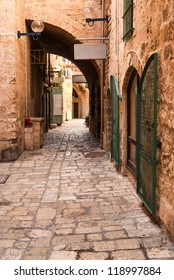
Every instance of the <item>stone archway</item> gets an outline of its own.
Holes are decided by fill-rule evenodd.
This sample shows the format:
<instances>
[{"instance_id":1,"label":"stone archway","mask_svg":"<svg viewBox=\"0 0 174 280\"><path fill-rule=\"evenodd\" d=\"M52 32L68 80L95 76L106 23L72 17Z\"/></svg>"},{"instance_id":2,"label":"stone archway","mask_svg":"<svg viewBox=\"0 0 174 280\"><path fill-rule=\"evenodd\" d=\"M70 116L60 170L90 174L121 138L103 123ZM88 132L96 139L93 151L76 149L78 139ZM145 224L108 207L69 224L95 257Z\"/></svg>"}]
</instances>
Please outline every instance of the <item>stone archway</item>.
<instances>
[{"instance_id":1,"label":"stone archway","mask_svg":"<svg viewBox=\"0 0 174 280\"><path fill-rule=\"evenodd\" d=\"M86 0L74 2L72 7L72 0L63 0L58 4L54 1L38 1L26 0L25 11L25 16L26 24L29 31L30 27L32 21L36 19L43 20L45 27L39 40L42 46L49 52L55 54L60 53L58 54L72 61L77 65L84 75L89 82L90 77L89 73L91 69L89 66L91 63L99 74L99 69L97 69L100 64L99 62L92 61L91 60L89 64L88 61L74 61L74 44L92 42L88 41L80 40L80 38L89 38L102 37L102 23L99 23L92 28L85 22L84 15L84 9L86 4ZM101 14L102 9L102 5L100 0L96 0L93 4L93 9L95 10L96 16ZM86 67L88 70L84 71Z\"/></svg>"},{"instance_id":2,"label":"stone archway","mask_svg":"<svg viewBox=\"0 0 174 280\"><path fill-rule=\"evenodd\" d=\"M46 50L47 53L57 54L66 58L72 62L78 67L85 77L87 81L90 90L92 90L94 81L94 76L101 84L100 73L100 62L92 60L74 60L74 44L86 42L77 38L86 37L102 37L102 28L98 28L99 26L101 27L101 23L97 24L92 28L85 22L84 17L84 9L86 1L84 0L80 1L80 3L73 3L73 10L71 1L66 1L62 0L58 8L55 3L42 3L35 1L31 6L31 1L26 1L26 25L29 30L32 20L36 18L36 10L39 15L39 19L43 21L45 25L44 32L43 30L42 35L39 39L39 43L42 49ZM93 5L97 7L97 12L99 16L102 7L100 0L97 0ZM95 123L97 123L97 115L95 119L91 123L95 131ZM97 130L101 126L97 125ZM95 106L99 106L98 102ZM84 114L82 111L82 117Z\"/></svg>"},{"instance_id":3,"label":"stone archway","mask_svg":"<svg viewBox=\"0 0 174 280\"><path fill-rule=\"evenodd\" d=\"M75 39L72 35L58 27L45 23L45 28L42 35L37 42L33 41L32 44L32 48L38 48L44 50L48 53L54 54L65 57L78 67L85 77L90 89L94 83L93 77L96 77L97 80L100 81L100 76L98 73L99 69L97 64L93 61L84 60L75 61L73 55L73 47ZM79 98L78 101L79 111L78 118L84 118L89 112L89 90L87 90L83 84L74 84L74 88L78 93ZM27 21L27 25L30 25L30 21ZM93 106L99 106L98 102ZM84 104L88 102L88 106ZM95 123L94 125L93 124L95 130ZM38 81L38 76L37 79ZM76 102L77 104L77 99ZM96 118L97 120L97 115ZM97 128L98 130L98 125Z\"/></svg>"},{"instance_id":4,"label":"stone archway","mask_svg":"<svg viewBox=\"0 0 174 280\"><path fill-rule=\"evenodd\" d=\"M56 1L21 0L19 5L14 1L6 6L7 15L10 19L12 34L11 32L9 43L10 54L6 59L6 66L4 73L8 72L8 81L4 78L1 88L6 88L6 95L2 96L2 106L3 113L0 119L2 129L0 131L1 136L0 141L0 150L1 148L0 160L7 161L16 159L24 150L24 136L25 120L28 116L27 108L31 107L28 101L31 91L31 65L30 50L31 44L38 49L45 50L45 52L60 55L72 61L81 71L87 80L90 90L96 76L100 84L101 79L100 72L100 63L93 60L86 60L74 61L74 43L84 43L78 38L85 37L102 37L102 23L96 25L92 28L84 21L83 10L85 6L85 0L74 2L72 8L72 1L68 0L63 0L57 5ZM33 42L31 37L25 37L17 38L17 30L24 32L30 31L30 23L36 19L42 20L45 24L45 28L41 36L37 42ZM97 0L93 3L96 14L99 18L102 8L101 1ZM3 46L6 48L7 44L3 42ZM6 34L5 25L4 27L4 34ZM38 68L38 73L43 70ZM11 98L12 94L13 92L13 101ZM10 8L13 3L13 9ZM92 121L95 123L95 119Z\"/></svg>"},{"instance_id":5,"label":"stone archway","mask_svg":"<svg viewBox=\"0 0 174 280\"><path fill-rule=\"evenodd\" d=\"M84 37L97 37L102 35L102 31L101 29L102 23L95 25L91 28L85 21L84 14L84 10L86 6L86 0L80 0L72 2L71 0L63 0L58 3L53 0L48 1L42 0L36 1L38 0L25 0L25 16L26 20L33 20L38 19L48 23L54 26L56 26L66 31L70 34L77 38ZM102 10L102 5L101 0L94 0L92 4L93 8L96 17L100 17Z\"/></svg>"}]
</instances>

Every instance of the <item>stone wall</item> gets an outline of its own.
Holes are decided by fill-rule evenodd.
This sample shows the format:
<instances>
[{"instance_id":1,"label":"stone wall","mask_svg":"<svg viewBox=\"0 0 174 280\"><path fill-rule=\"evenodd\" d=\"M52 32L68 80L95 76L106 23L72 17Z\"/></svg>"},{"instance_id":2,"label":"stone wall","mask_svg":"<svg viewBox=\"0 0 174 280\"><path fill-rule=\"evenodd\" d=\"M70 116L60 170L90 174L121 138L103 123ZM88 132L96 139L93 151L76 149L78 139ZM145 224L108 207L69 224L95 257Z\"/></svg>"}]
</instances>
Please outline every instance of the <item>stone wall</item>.
<instances>
[{"instance_id":1,"label":"stone wall","mask_svg":"<svg viewBox=\"0 0 174 280\"><path fill-rule=\"evenodd\" d=\"M121 146L122 172L125 173L127 161L127 131L126 127L127 117L127 104L127 88L132 71L136 69L141 78L142 71L149 57L155 52L158 54L158 106L157 129L157 136L161 144L158 148L157 156L161 163L157 167L157 204L156 219L163 224L172 235L174 235L174 148L173 144L174 134L174 97L173 92L174 70L174 25L173 0L165 1L160 0L156 1L149 0L147 1L134 1L134 29L132 38L128 42L123 42L122 38L123 34L123 24L122 20L123 10L123 0L117 1L117 7L115 1L111 1L110 12L111 20L105 35L109 34L110 40L108 43L108 61L104 64L106 65L105 72L106 77L105 86L107 91L109 81L109 76L113 75L118 79L120 92L122 97L121 132ZM106 131L109 127L107 118L105 122L105 130L106 144L110 137L110 131ZM109 109L109 94L106 97L106 106L105 110L106 114ZM107 12L109 4L105 0L105 8Z\"/></svg>"},{"instance_id":2,"label":"stone wall","mask_svg":"<svg viewBox=\"0 0 174 280\"><path fill-rule=\"evenodd\" d=\"M52 24L61 28L74 36L78 38L87 37L100 37L101 30L98 28L98 24L93 26L93 28L89 27L85 20L84 15L84 11L86 0L76 0L78 1L66 0L58 1L52 0L46 1L48 0L26 0L26 19L32 19L30 20L38 19L48 23ZM91 0L92 4L95 18L101 16L101 0Z\"/></svg>"},{"instance_id":3,"label":"stone wall","mask_svg":"<svg viewBox=\"0 0 174 280\"><path fill-rule=\"evenodd\" d=\"M158 149L158 156L160 163L157 167L157 206L156 217L174 236L174 148L173 144L174 134L174 97L173 92L174 70L174 17L173 13L174 7L173 1L153 0L134 0L134 29L132 38L126 42L122 41L123 31L123 0L103 0L92 0L94 17L102 17L102 8L105 15L109 14L109 23L95 23L93 27L89 27L84 20L84 9L86 0L64 0L60 1L50 0L14 0L8 1L2 0L0 7L0 58L2 66L0 80L0 161L15 160L24 149L24 120L31 113L30 108L31 104L30 73L30 39L26 37L17 38L17 31L26 32L25 20L32 20L37 19L42 20L54 27L58 27L73 38L90 37L109 37L107 44L107 58L104 63L102 72L102 63L98 62L100 80L96 77L91 81L90 96L91 124L91 130L98 135L103 131L103 145L105 149L110 150L111 127L110 92L110 75L114 75L118 80L120 92L122 96L121 127L121 147L122 173L126 171L127 148L126 113L126 91L132 71L136 69L140 77L145 64L152 53L157 52L158 56L158 118L157 135L161 144ZM102 127L100 131L100 116L102 116L101 123ZM104 76L104 83L101 81ZM102 99L100 93L101 87Z\"/></svg>"},{"instance_id":4,"label":"stone wall","mask_svg":"<svg viewBox=\"0 0 174 280\"><path fill-rule=\"evenodd\" d=\"M25 58L26 58L24 42L20 45L17 36L17 31L22 25L24 18L24 1L20 0L16 6L16 1L2 1L0 7L0 16L1 20L0 31L0 55L1 65L0 90L0 160L7 161L16 159L19 155L24 145L24 139L22 136L24 132L23 125L23 118L25 114L25 96L26 92L25 87L25 78L26 74L25 67Z\"/></svg>"},{"instance_id":5,"label":"stone wall","mask_svg":"<svg viewBox=\"0 0 174 280\"><path fill-rule=\"evenodd\" d=\"M73 83L73 88L76 92L78 96L78 98L74 98L74 96L72 101L74 106L74 103L78 103L78 107L79 111L78 114L78 118L84 118L89 115L89 92L88 88L86 88L83 84L79 84ZM74 116L74 109L73 111L73 118Z\"/></svg>"},{"instance_id":6,"label":"stone wall","mask_svg":"<svg viewBox=\"0 0 174 280\"><path fill-rule=\"evenodd\" d=\"M101 35L100 23L93 26L93 28L89 27L84 18L85 0L76 0L78 1L66 0L59 1L51 0L28 0L8 1L2 0L0 7L0 59L3 66L1 70L0 85L0 161L14 160L21 154L24 149L24 130L25 118L31 116L37 116L41 110L40 103L38 111L38 103L33 103L31 88L30 49L31 41L29 37L25 37L17 38L17 31L27 32L26 24L26 20L33 20L37 19L42 20L54 27L58 27L64 31L68 36L72 36L73 38L90 37L100 37ZM93 5L94 16L97 17L101 16L101 0L94 0L96 1L91 1Z\"/></svg>"}]
</instances>

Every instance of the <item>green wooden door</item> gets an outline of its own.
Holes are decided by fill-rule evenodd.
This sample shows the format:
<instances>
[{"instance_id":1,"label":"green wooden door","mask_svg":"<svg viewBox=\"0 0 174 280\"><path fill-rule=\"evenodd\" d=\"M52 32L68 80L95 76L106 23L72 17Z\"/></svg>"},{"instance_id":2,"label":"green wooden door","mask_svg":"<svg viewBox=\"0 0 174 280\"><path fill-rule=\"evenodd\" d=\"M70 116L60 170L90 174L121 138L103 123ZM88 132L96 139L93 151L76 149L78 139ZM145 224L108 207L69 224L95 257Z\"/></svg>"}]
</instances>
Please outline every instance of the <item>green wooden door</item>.
<instances>
[{"instance_id":1,"label":"green wooden door","mask_svg":"<svg viewBox=\"0 0 174 280\"><path fill-rule=\"evenodd\" d=\"M157 136L156 138L157 120L157 55L158 54L154 53L147 62L142 75L140 82L138 93L137 131L137 192L139 196L147 208L152 214L155 213L156 195L156 165L157 163L156 156Z\"/></svg>"},{"instance_id":2,"label":"green wooden door","mask_svg":"<svg viewBox=\"0 0 174 280\"><path fill-rule=\"evenodd\" d=\"M121 161L120 160L120 105L119 107L120 100L120 96L118 88L118 84L116 79L114 76L110 76L111 97L111 120L112 124L111 145L111 157L114 162L119 166Z\"/></svg>"}]
</instances>

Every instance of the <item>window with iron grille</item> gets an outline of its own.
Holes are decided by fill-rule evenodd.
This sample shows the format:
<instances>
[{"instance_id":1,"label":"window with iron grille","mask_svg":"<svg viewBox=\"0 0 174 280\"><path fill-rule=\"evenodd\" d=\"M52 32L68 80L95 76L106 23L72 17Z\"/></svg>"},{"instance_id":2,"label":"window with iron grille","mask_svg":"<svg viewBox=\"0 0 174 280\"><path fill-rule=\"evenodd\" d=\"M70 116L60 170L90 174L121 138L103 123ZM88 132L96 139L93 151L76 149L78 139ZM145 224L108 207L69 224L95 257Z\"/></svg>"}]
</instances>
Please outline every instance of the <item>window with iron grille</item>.
<instances>
[{"instance_id":1,"label":"window with iron grille","mask_svg":"<svg viewBox=\"0 0 174 280\"><path fill-rule=\"evenodd\" d=\"M133 33L133 0L123 0L123 40L125 41L129 40Z\"/></svg>"}]
</instances>

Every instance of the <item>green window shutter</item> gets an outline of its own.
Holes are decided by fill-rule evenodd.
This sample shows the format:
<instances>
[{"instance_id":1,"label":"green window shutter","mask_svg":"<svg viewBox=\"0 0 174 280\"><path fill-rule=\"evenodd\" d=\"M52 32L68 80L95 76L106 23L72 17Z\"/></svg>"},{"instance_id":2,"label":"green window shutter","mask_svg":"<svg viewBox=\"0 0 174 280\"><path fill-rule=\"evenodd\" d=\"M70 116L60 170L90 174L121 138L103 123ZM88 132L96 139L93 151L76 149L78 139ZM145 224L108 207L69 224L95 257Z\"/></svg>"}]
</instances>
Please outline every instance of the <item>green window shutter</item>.
<instances>
[{"instance_id":1,"label":"green window shutter","mask_svg":"<svg viewBox=\"0 0 174 280\"><path fill-rule=\"evenodd\" d=\"M123 0L123 40L126 41L132 36L133 32L133 0Z\"/></svg>"}]
</instances>

